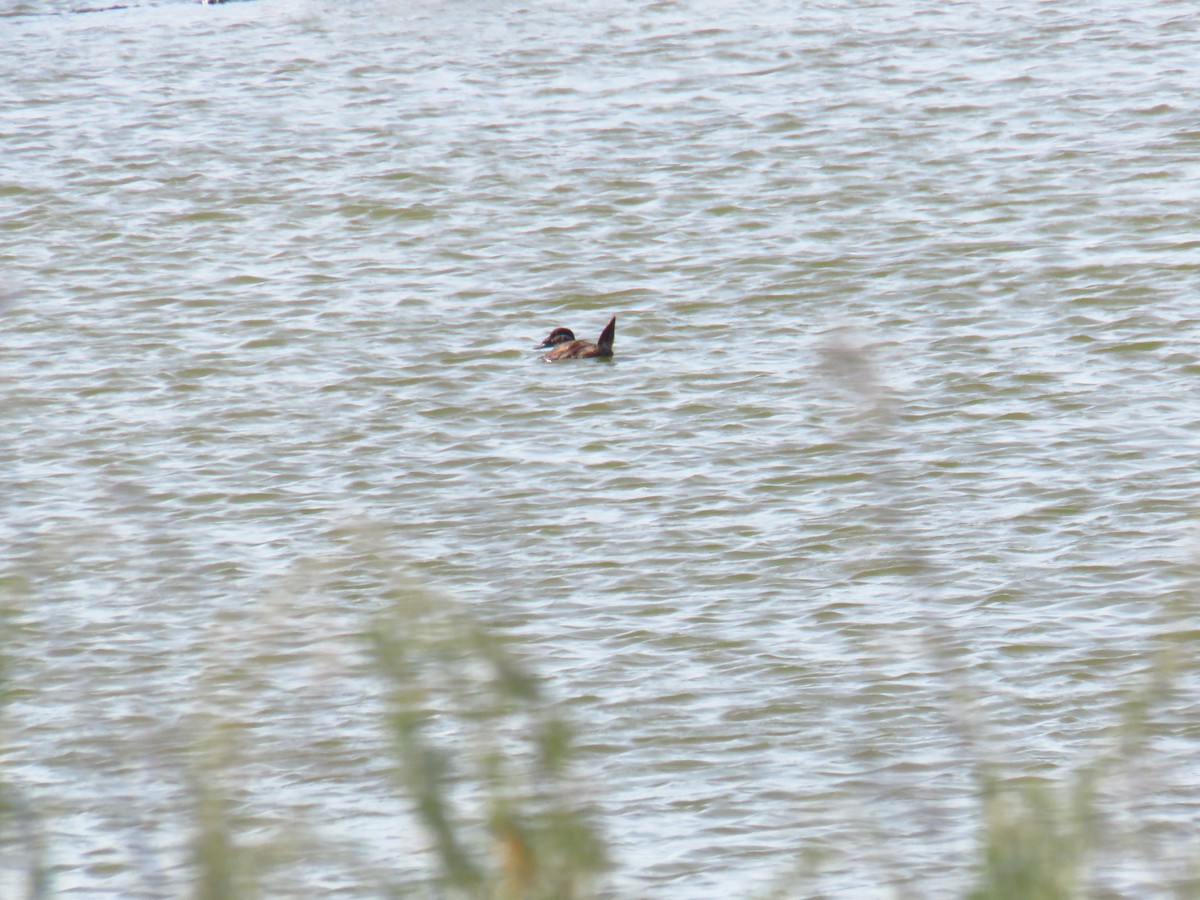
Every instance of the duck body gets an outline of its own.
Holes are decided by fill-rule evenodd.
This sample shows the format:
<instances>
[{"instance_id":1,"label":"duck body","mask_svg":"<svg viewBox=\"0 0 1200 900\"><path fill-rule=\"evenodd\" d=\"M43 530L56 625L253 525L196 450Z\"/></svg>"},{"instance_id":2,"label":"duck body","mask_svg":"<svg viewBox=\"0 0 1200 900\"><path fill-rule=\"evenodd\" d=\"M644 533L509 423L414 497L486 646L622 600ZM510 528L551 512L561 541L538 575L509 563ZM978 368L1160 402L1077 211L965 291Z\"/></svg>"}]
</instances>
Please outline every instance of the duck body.
<instances>
[{"instance_id":1,"label":"duck body","mask_svg":"<svg viewBox=\"0 0 1200 900\"><path fill-rule=\"evenodd\" d=\"M574 334L569 329L559 328L552 331L542 346L552 346L551 350L542 358L548 361L564 359L597 358L609 358L613 356L613 347L615 336L616 319L614 315L595 342L574 339Z\"/></svg>"}]
</instances>

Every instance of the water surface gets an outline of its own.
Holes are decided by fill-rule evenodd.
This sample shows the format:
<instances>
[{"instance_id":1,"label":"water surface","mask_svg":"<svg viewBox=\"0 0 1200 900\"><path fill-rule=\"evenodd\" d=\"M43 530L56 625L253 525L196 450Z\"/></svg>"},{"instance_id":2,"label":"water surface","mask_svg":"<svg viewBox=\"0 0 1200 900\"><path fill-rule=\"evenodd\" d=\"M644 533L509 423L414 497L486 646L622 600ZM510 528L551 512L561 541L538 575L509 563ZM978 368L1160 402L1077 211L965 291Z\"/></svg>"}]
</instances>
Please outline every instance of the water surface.
<instances>
[{"instance_id":1,"label":"water surface","mask_svg":"<svg viewBox=\"0 0 1200 900\"><path fill-rule=\"evenodd\" d=\"M1116 745L1123 704L1167 659L1170 685L1147 711L1147 762L1111 787L1112 820L1153 838L1096 876L1132 896L1166 896L1185 870L1197 807L1196 547L1198 339L1200 10L1194 2L782 3L246 2L217 7L167 2L86 15L61 13L80 4L23 0L0 14L0 245L3 336L0 477L5 603L13 608L4 779L44 814L56 896L148 897L184 894L180 761L206 740L193 723L206 710L237 722L246 748L238 786L259 838L300 821L356 856L314 860L294 895L377 896L379 882L420 867L419 837L388 780L378 694L357 640L402 570L514 640L577 728L580 789L598 805L616 862L613 896L724 898L786 878L804 851L823 853L821 871L788 889L795 896L958 896L969 886L981 816L974 763L991 755L1011 774L1058 779ZM613 361L545 365L532 347L556 324L593 339L612 314L619 322Z\"/></svg>"}]
</instances>

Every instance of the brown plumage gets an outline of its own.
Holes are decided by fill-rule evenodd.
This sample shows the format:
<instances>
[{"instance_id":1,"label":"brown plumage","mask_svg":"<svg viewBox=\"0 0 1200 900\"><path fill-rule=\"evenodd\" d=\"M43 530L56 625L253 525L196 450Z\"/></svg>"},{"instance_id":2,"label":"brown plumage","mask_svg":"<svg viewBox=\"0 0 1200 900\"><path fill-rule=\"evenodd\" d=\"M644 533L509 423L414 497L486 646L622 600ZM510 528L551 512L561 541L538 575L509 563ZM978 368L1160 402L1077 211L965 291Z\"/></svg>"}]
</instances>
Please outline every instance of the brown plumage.
<instances>
[{"instance_id":1,"label":"brown plumage","mask_svg":"<svg viewBox=\"0 0 1200 900\"><path fill-rule=\"evenodd\" d=\"M602 332L596 344L585 340L574 340L572 332L565 328L555 329L546 340L550 342L555 335L564 332L571 338L560 337L561 343L557 343L543 358L548 361L563 359L594 358L607 358L612 356L615 333L616 319L614 315Z\"/></svg>"}]
</instances>

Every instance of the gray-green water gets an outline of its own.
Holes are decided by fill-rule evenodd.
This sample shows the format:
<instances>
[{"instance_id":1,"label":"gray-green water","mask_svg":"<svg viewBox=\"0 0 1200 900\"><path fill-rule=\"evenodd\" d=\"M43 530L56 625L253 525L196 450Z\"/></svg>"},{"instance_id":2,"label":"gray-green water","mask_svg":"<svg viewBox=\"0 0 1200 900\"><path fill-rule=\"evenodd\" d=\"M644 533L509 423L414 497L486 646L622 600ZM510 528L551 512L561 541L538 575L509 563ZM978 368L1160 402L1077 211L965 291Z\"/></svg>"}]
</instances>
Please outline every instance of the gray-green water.
<instances>
[{"instance_id":1,"label":"gray-green water","mask_svg":"<svg viewBox=\"0 0 1200 900\"><path fill-rule=\"evenodd\" d=\"M73 897L177 896L179 763L198 712L239 721L251 754L240 783L259 837L301 820L323 840L354 845L355 865L314 863L303 896L372 896L368 872L405 871L421 839L388 789L376 691L353 638L377 609L392 560L516 640L579 730L581 791L599 804L617 868L610 885L616 896L728 898L787 874L803 849L826 852L820 884L834 896L954 896L969 884L979 814L970 747L955 722L971 717L1009 771L1055 778L1113 745L1122 702L1166 648L1178 649L1172 687L1152 709L1146 768L1112 798L1114 820L1139 822L1148 845L1106 877L1129 896L1164 896L1194 849L1200 729L1195 642L1200 361L1200 5L1192 0L970 3L864 2L252 2L214 8L176 2L87 15L43 15L79 3L8 2L0 11L0 499L5 603L15 608L2 779L45 814L56 893ZM593 339L612 313L619 317L614 361L546 365L532 348L555 324Z\"/></svg>"}]
</instances>

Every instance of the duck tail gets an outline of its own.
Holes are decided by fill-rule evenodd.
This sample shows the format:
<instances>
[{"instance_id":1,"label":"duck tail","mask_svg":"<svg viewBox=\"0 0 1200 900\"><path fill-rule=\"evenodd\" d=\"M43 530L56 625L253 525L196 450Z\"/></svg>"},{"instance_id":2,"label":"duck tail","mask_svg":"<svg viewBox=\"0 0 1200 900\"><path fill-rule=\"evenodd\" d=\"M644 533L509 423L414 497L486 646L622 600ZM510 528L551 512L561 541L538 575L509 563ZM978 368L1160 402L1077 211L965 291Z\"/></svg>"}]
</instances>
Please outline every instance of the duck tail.
<instances>
[{"instance_id":1,"label":"duck tail","mask_svg":"<svg viewBox=\"0 0 1200 900\"><path fill-rule=\"evenodd\" d=\"M615 336L616 318L614 315L602 332L597 342L598 355L603 356L612 356Z\"/></svg>"}]
</instances>

